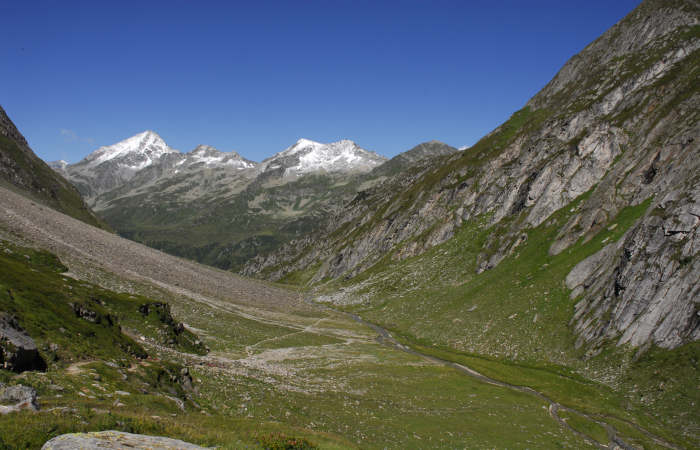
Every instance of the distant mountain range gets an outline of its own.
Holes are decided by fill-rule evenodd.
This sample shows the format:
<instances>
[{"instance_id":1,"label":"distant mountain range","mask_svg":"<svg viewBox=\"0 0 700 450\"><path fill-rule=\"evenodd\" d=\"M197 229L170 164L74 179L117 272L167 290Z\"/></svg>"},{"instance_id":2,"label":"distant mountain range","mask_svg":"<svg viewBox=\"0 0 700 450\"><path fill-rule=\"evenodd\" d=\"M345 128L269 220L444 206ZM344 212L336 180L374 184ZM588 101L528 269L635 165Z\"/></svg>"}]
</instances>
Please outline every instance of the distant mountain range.
<instances>
[{"instance_id":1,"label":"distant mountain range","mask_svg":"<svg viewBox=\"0 0 700 450\"><path fill-rule=\"evenodd\" d=\"M325 220L355 197L357 191L380 182L424 161L456 152L454 148L435 141L421 145L390 160L347 140L325 144L302 138L286 149L259 163L245 159L235 152L222 152L211 146L201 145L186 153L173 149L154 131L145 131L113 145L101 147L76 164L54 161L48 164L73 183L93 209L122 235L172 253L227 269L238 269L252 257L270 253L292 238L300 238L324 226Z\"/></svg>"},{"instance_id":2,"label":"distant mountain range","mask_svg":"<svg viewBox=\"0 0 700 450\"><path fill-rule=\"evenodd\" d=\"M113 145L101 147L76 164L69 164L64 161L48 162L50 166L73 182L89 202L94 203L100 195L123 186L135 178L137 186L147 184L188 172L193 172L204 169L216 169L252 180L257 177L293 179L311 173L323 173L342 174L366 172L385 162L387 158L361 148L352 141L346 140L327 144L301 139L291 146L260 163L247 160L235 152L222 152L212 146L200 145L188 153L182 153L168 146L157 133L147 130Z\"/></svg>"}]
</instances>

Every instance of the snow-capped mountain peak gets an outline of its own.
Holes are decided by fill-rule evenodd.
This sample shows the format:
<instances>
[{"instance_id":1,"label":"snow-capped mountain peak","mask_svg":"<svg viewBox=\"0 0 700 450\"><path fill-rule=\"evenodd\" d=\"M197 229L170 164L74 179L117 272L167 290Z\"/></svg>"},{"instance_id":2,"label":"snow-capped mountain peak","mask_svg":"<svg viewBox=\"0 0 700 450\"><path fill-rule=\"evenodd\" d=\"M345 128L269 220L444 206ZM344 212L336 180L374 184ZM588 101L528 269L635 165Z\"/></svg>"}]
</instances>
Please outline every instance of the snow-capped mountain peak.
<instances>
[{"instance_id":1,"label":"snow-capped mountain peak","mask_svg":"<svg viewBox=\"0 0 700 450\"><path fill-rule=\"evenodd\" d=\"M350 140L343 140L326 144L303 138L286 149L263 162L261 166L262 171L283 170L282 176L295 176L315 172L361 172L368 171L386 161L384 157L359 147L356 143Z\"/></svg>"},{"instance_id":2,"label":"snow-capped mountain peak","mask_svg":"<svg viewBox=\"0 0 700 450\"><path fill-rule=\"evenodd\" d=\"M312 149L317 149L323 147L324 144L304 138L300 138L297 142L287 149L285 150L291 153L295 153L302 150L311 148Z\"/></svg>"},{"instance_id":3,"label":"snow-capped mountain peak","mask_svg":"<svg viewBox=\"0 0 700 450\"><path fill-rule=\"evenodd\" d=\"M137 173L148 167L159 164L168 154L182 155L179 151L170 148L158 134L150 130L148 130L112 145L100 147L76 164L71 164L63 168L63 171L85 197L89 198L110 190L122 185L133 178Z\"/></svg>"},{"instance_id":4,"label":"snow-capped mountain peak","mask_svg":"<svg viewBox=\"0 0 700 450\"><path fill-rule=\"evenodd\" d=\"M177 150L171 149L159 135L153 131L148 130L112 145L100 147L78 164L84 164L93 167L100 165L108 161L114 161L124 166L137 170L144 168L159 160L164 155L170 153L179 153Z\"/></svg>"},{"instance_id":5,"label":"snow-capped mountain peak","mask_svg":"<svg viewBox=\"0 0 700 450\"><path fill-rule=\"evenodd\" d=\"M208 167L219 166L231 166L238 169L245 169L254 167L255 163L244 158L235 152L222 152L212 146L206 145L199 145L194 149L186 154L186 158L179 162L178 165L192 166L202 164Z\"/></svg>"}]
</instances>

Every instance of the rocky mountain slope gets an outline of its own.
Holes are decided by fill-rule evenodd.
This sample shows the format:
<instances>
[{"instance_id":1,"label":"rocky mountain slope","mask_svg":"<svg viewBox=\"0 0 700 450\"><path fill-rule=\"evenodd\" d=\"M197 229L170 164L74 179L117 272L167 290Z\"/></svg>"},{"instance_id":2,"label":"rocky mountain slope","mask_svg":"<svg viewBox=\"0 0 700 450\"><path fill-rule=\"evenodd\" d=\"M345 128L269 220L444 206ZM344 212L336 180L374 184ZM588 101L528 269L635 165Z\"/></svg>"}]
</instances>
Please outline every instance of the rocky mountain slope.
<instances>
[{"instance_id":1,"label":"rocky mountain slope","mask_svg":"<svg viewBox=\"0 0 700 450\"><path fill-rule=\"evenodd\" d=\"M696 348L700 332L700 271L698 226L700 222L700 95L697 82L700 65L700 5L695 1L647 1L573 58L561 70L551 82L510 119L469 149L446 157L442 166L408 176L403 182L406 189L376 187L360 195L319 237L290 244L275 256L254 260L245 267L246 273L320 286L327 301L348 305L402 333L460 350L516 359L544 359L577 366L589 359L605 367L609 383L619 382L625 369L616 358L629 349L638 355L656 348ZM561 341L552 341L552 332L560 336Z\"/></svg>"},{"instance_id":2,"label":"rocky mountain slope","mask_svg":"<svg viewBox=\"0 0 700 450\"><path fill-rule=\"evenodd\" d=\"M93 225L105 226L103 222L94 215L87 206L76 189L62 177L58 175L32 151L24 138L4 111L0 106L0 185L16 190L20 190L30 195L37 201L57 209Z\"/></svg>"}]
</instances>

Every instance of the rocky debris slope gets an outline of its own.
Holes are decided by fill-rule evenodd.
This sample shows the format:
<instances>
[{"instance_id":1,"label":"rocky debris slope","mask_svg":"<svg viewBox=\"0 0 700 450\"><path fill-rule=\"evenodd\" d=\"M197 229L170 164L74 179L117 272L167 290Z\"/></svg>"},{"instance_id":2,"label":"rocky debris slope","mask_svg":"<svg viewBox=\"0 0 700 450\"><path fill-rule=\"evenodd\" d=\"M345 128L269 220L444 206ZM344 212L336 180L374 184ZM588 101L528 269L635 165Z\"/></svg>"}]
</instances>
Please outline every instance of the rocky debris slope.
<instances>
[{"instance_id":1,"label":"rocky debris slope","mask_svg":"<svg viewBox=\"0 0 700 450\"><path fill-rule=\"evenodd\" d=\"M291 292L213 268L172 256L83 223L63 214L36 204L25 197L0 187L0 235L13 240L19 238L58 255L69 266L70 271L89 281L101 284L101 272L114 273L124 280L133 280L155 285L173 292L178 295L188 295L195 299L204 296L209 299L226 302L230 300L242 305L267 307L272 309L283 308L290 302L297 303L302 310L306 308L299 298ZM123 291L129 289L125 282L124 286L114 288ZM85 265L77 264L81 261L88 261Z\"/></svg>"},{"instance_id":2,"label":"rocky debris slope","mask_svg":"<svg viewBox=\"0 0 700 450\"><path fill-rule=\"evenodd\" d=\"M179 440L163 437L143 435L114 431L104 431L102 432L80 433L65 434L51 439L42 446L43 450L70 450L78 448L87 450L98 449L174 449L193 450L206 448Z\"/></svg>"},{"instance_id":3,"label":"rocky debris slope","mask_svg":"<svg viewBox=\"0 0 700 450\"><path fill-rule=\"evenodd\" d=\"M66 180L35 155L24 138L2 108L0 106L0 185L5 186L17 191L21 191L30 196L35 200L93 225L100 226L105 226L89 209L80 196L77 190Z\"/></svg>"},{"instance_id":4,"label":"rocky debris slope","mask_svg":"<svg viewBox=\"0 0 700 450\"><path fill-rule=\"evenodd\" d=\"M477 260L478 272L493 268L522 244L524 231L545 223L550 215L586 193L583 203L561 230L548 251L555 255L606 228L623 208L652 199L649 211L629 232L617 249L608 248L574 271L569 284L582 299L572 323L581 344L591 345L616 336L621 344L674 346L697 338L697 281L700 277L697 260L697 194L700 181L700 98L697 82L700 59L700 6L695 0L673 1L648 0L567 63L554 79L519 112L471 148L446 158L441 167L409 176L392 189L371 189L330 222L332 227L316 241L297 242L275 257L248 266L247 273L261 273L276 280L291 272L312 270L311 282L358 275L389 254L394 261L421 254L431 247L449 240L464 222L485 221L487 225L499 224L499 231L488 238Z\"/></svg>"},{"instance_id":5,"label":"rocky debris slope","mask_svg":"<svg viewBox=\"0 0 700 450\"><path fill-rule=\"evenodd\" d=\"M46 370L46 364L40 355L34 340L19 326L17 318L6 313L0 311L0 364L3 369L9 370L15 372L21 372L29 370Z\"/></svg>"}]
</instances>

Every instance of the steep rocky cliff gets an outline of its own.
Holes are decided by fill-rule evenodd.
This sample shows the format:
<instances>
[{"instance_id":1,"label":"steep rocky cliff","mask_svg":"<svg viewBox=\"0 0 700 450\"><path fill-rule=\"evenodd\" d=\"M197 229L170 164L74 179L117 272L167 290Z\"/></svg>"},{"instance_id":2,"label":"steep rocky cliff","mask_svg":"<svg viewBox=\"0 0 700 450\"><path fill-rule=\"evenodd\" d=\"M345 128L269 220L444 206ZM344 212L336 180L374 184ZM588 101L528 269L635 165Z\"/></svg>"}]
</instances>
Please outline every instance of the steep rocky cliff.
<instances>
[{"instance_id":1,"label":"steep rocky cliff","mask_svg":"<svg viewBox=\"0 0 700 450\"><path fill-rule=\"evenodd\" d=\"M549 255L556 256L616 225L615 219L625 208L651 204L618 242L611 243L576 266L566 280L577 303L571 324L577 336L577 345L591 347L594 354L606 340L638 346L657 345L670 348L698 339L698 280L700 276L698 229L700 210L700 155L698 114L700 103L698 84L700 34L698 1L646 1L572 59L561 70L551 82L510 119L471 148L446 158L443 165L361 193L339 216L321 238L294 243L274 257L252 261L244 270L274 279L288 278L309 280L312 284L335 279L356 277L383 260L401 261L421 254L441 243L449 245L456 232L477 222L491 228L473 261L477 274L495 268L508 256L517 256L531 230L553 223L549 217L581 199L558 228L554 239L547 242Z\"/></svg>"}]
</instances>

